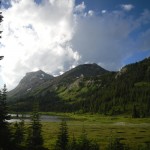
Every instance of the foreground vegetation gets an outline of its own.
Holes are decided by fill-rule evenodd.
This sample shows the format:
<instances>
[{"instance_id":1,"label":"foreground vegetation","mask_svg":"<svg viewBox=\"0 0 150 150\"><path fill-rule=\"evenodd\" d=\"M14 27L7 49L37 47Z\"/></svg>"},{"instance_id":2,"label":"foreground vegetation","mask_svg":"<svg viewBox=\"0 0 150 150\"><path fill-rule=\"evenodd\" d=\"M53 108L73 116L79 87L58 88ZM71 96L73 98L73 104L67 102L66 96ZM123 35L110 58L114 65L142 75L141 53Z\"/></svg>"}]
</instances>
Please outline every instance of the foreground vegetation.
<instances>
[{"instance_id":1,"label":"foreground vegetation","mask_svg":"<svg viewBox=\"0 0 150 150\"><path fill-rule=\"evenodd\" d=\"M84 114L85 115L63 114L61 113L61 117L66 116L68 121L67 122L68 138L69 144L71 143L74 138L78 144L79 143L82 136L83 130L83 128L87 136L87 139L93 143L96 143L99 147L100 150L107 150L108 147L117 140L125 147L132 150L149 150L150 142L149 138L150 136L150 118L138 119L119 117L113 117L96 115ZM49 148L47 149L52 150L55 148L58 137L60 133L60 127L61 122L42 122L42 135L44 142L43 144L45 148ZM25 128L27 132L27 130L29 125L30 125L28 121L26 124L25 122ZM124 150L121 148L117 150ZM109 149L113 150L113 147Z\"/></svg>"},{"instance_id":2,"label":"foreground vegetation","mask_svg":"<svg viewBox=\"0 0 150 150\"><path fill-rule=\"evenodd\" d=\"M40 122L40 115L38 111L38 105L35 105L32 113L30 122L24 122L23 117L20 123L9 123L5 120L9 119L7 103L6 104L6 99L7 91L5 85L4 88L0 94L0 124L1 122L0 131L0 139L2 139L0 142L0 149L7 150L69 150L127 150L131 149L136 150L149 150L150 146L150 139L149 141L150 133L150 118L140 118L136 119L129 117L103 116L99 114L91 114L59 113L46 113L52 115L58 115L66 119L62 123L58 122Z\"/></svg>"},{"instance_id":3,"label":"foreground vegetation","mask_svg":"<svg viewBox=\"0 0 150 150\"><path fill-rule=\"evenodd\" d=\"M45 111L64 112L91 113L95 114L96 113L107 115L125 115L127 114L135 118L142 118L150 116L150 73L150 57L140 62L128 65L124 67L118 72L107 72L97 76L96 72L97 65L93 65L88 69L87 66L82 65L75 68L74 69L72 74L72 70L65 73L61 76L53 79L46 83L36 87L36 89L32 90L25 95L21 94L25 92L18 93L16 92L15 96L10 97L9 105L12 110L17 111L32 111L32 103L34 98L38 99L40 104L40 111ZM83 69L89 70L93 67L92 71L95 73L93 77L88 71L88 75ZM85 76L78 76L82 74ZM19 94L19 97L16 95Z\"/></svg>"},{"instance_id":4,"label":"foreground vegetation","mask_svg":"<svg viewBox=\"0 0 150 150\"><path fill-rule=\"evenodd\" d=\"M150 138L150 118L134 119L130 117L120 117L122 116L117 117L107 116L84 114L66 114L58 113L56 114L52 113L48 113L51 115L59 115L67 117L71 118L69 119L71 120L67 121L68 129L70 138L72 138L73 134L76 138L79 138L82 132L83 127L84 125L87 135L88 138L95 141L99 144L101 150L105 150L109 144L112 139L118 138L122 141L119 142L126 144L131 148L129 149L137 150L138 148L142 150L143 147L150 143L149 136ZM43 122L43 136L45 140L44 146L48 147L52 147L56 141L60 122Z\"/></svg>"}]
</instances>

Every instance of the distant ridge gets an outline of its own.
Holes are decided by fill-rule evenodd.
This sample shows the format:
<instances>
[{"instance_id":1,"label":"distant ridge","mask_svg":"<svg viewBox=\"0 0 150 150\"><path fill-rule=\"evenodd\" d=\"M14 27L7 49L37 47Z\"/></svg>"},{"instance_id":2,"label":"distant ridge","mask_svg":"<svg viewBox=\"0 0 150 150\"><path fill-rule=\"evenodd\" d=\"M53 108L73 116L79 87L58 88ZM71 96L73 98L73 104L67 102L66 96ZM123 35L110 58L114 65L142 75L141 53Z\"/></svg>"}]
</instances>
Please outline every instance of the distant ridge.
<instances>
[{"instance_id":1,"label":"distant ridge","mask_svg":"<svg viewBox=\"0 0 150 150\"><path fill-rule=\"evenodd\" d=\"M47 79L43 82L39 82L42 73L37 74L35 79L33 74L28 73L20 82L18 86L13 90L9 92L10 108L15 111L16 109L22 111L31 111L34 97L39 101L40 105L40 110L43 111L68 112L86 113L87 112L94 113L98 113L108 115L114 115L127 114L132 115L133 107L136 112L138 117L150 117L150 100L149 102L150 94L150 57L143 60L132 64L125 65L120 71L116 72L111 72L104 69L96 64L86 64L80 65L72 69L57 77L52 77ZM35 83L40 83L38 84L32 84L34 85L32 89L27 89L28 86L24 88L26 85L30 85L30 79L33 78L31 82L36 81ZM12 95L10 94L12 91Z\"/></svg>"},{"instance_id":2,"label":"distant ridge","mask_svg":"<svg viewBox=\"0 0 150 150\"><path fill-rule=\"evenodd\" d=\"M54 78L54 77L48 74L47 74L41 70L35 72L31 72L27 73L26 74L15 89L11 90L7 95L13 99L13 97L21 97L29 93L35 89L39 87L42 88L42 87L44 88L50 86L52 83L54 87L56 85L54 84L64 83L62 82L67 82L69 83L75 79L81 76L87 77L91 77L99 75L101 75L108 72L108 71L104 69L96 64L82 64L84 65L80 65L70 70L59 76Z\"/></svg>"},{"instance_id":3,"label":"distant ridge","mask_svg":"<svg viewBox=\"0 0 150 150\"><path fill-rule=\"evenodd\" d=\"M50 80L54 78L53 76L46 73L41 70L37 70L39 71L33 72L26 73L26 74L20 82L17 87L9 92L8 91L8 96L10 97L14 96L15 97L20 97L24 96L24 95L38 87L40 85L44 83L49 80Z\"/></svg>"}]
</instances>

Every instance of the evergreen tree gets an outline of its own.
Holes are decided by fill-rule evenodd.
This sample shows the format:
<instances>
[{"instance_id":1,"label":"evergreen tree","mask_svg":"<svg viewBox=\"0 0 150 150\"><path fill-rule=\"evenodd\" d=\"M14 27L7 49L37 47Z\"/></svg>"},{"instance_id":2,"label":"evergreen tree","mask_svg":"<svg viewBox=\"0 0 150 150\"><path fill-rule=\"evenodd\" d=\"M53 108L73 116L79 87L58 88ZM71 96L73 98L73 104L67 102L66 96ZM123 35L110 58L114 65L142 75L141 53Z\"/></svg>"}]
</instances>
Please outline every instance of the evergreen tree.
<instances>
[{"instance_id":1,"label":"evergreen tree","mask_svg":"<svg viewBox=\"0 0 150 150\"><path fill-rule=\"evenodd\" d=\"M146 112L147 116L150 116L150 100L148 100L147 105Z\"/></svg>"},{"instance_id":2,"label":"evergreen tree","mask_svg":"<svg viewBox=\"0 0 150 150\"><path fill-rule=\"evenodd\" d=\"M133 107L132 114L132 118L140 118L140 115L135 105Z\"/></svg>"},{"instance_id":3,"label":"evergreen tree","mask_svg":"<svg viewBox=\"0 0 150 150\"><path fill-rule=\"evenodd\" d=\"M6 98L7 92L6 85L4 85L4 89L3 87L2 91L0 91L0 149L7 150L12 146L11 139L12 138L9 126L9 123L6 121L11 118L10 117L8 114L8 110L6 102Z\"/></svg>"},{"instance_id":4,"label":"evergreen tree","mask_svg":"<svg viewBox=\"0 0 150 150\"><path fill-rule=\"evenodd\" d=\"M109 144L106 149L107 150L130 150L130 148L126 145L122 143L121 143L119 138L117 138L112 140L111 140Z\"/></svg>"},{"instance_id":5,"label":"evergreen tree","mask_svg":"<svg viewBox=\"0 0 150 150\"><path fill-rule=\"evenodd\" d=\"M25 148L24 143L24 134L25 136L24 128L25 130L24 124L24 120L22 116L21 122L18 123L17 121L14 125L15 129L14 136L14 141L16 149L17 150L21 150Z\"/></svg>"},{"instance_id":6,"label":"evergreen tree","mask_svg":"<svg viewBox=\"0 0 150 150\"><path fill-rule=\"evenodd\" d=\"M83 128L82 133L80 137L80 139L78 143L78 147L77 150L99 150L99 145L95 142L88 139L87 134L84 127Z\"/></svg>"},{"instance_id":7,"label":"evergreen tree","mask_svg":"<svg viewBox=\"0 0 150 150\"><path fill-rule=\"evenodd\" d=\"M31 124L28 131L27 144L27 149L30 150L41 150L45 149L43 147L43 140L41 132L42 126L40 122L40 116L38 110L38 103L35 103L33 107L33 111L31 117Z\"/></svg>"},{"instance_id":8,"label":"evergreen tree","mask_svg":"<svg viewBox=\"0 0 150 150\"><path fill-rule=\"evenodd\" d=\"M0 92L0 115L1 113L0 118L0 123L3 123L3 125L7 125L9 123L5 120L9 120L10 119L10 115L8 115L8 110L6 102L7 100L7 89L5 84L4 87L2 90L2 92Z\"/></svg>"},{"instance_id":9,"label":"evergreen tree","mask_svg":"<svg viewBox=\"0 0 150 150\"><path fill-rule=\"evenodd\" d=\"M73 137L70 143L69 142L68 150L77 150L78 148L77 141L75 137L74 138L74 134Z\"/></svg>"},{"instance_id":10,"label":"evergreen tree","mask_svg":"<svg viewBox=\"0 0 150 150\"><path fill-rule=\"evenodd\" d=\"M67 126L66 121L62 120L62 122L61 122L59 131L56 143L55 150L67 150L68 144L68 130Z\"/></svg>"}]
</instances>

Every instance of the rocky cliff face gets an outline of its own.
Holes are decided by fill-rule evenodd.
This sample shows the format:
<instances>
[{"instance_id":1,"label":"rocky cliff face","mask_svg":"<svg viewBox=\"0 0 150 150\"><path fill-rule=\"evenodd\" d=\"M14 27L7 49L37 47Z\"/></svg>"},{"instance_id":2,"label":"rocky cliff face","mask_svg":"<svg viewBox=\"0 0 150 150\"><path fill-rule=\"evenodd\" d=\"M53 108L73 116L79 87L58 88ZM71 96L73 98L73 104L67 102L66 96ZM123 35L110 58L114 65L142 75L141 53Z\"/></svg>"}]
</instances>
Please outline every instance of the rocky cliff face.
<instances>
[{"instance_id":1,"label":"rocky cliff face","mask_svg":"<svg viewBox=\"0 0 150 150\"><path fill-rule=\"evenodd\" d=\"M18 97L28 93L28 92L33 90L42 84L49 80L53 79L53 76L50 75L46 73L41 70L38 70L40 71L26 73L25 77L21 80L17 87L8 93L9 98L11 96L13 96Z\"/></svg>"},{"instance_id":2,"label":"rocky cliff face","mask_svg":"<svg viewBox=\"0 0 150 150\"><path fill-rule=\"evenodd\" d=\"M64 73L64 74L54 78L53 76L49 75L44 72L40 70L36 72L30 72L26 74L26 75L20 82L16 88L8 93L8 96L12 98L10 99L14 99L20 97L20 98L24 96L25 95L32 95L33 91L35 92L35 90L38 91L38 89L41 89L41 91L45 91L45 89L54 89L60 85L69 86L73 83L78 79L86 77L92 77L101 75L110 72L95 64L82 64L84 65L80 65Z\"/></svg>"}]
</instances>

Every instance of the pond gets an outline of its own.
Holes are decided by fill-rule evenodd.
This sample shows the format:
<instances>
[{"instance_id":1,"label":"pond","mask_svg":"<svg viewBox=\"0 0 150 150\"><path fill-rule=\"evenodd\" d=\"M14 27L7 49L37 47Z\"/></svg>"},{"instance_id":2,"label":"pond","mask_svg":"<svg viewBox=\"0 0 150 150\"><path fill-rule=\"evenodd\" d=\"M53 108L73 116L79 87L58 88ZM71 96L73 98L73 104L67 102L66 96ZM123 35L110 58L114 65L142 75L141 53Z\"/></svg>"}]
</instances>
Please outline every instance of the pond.
<instances>
[{"instance_id":1,"label":"pond","mask_svg":"<svg viewBox=\"0 0 150 150\"><path fill-rule=\"evenodd\" d=\"M64 117L56 116L44 115L40 115L40 120L43 122L61 122L63 118ZM20 114L19 113L18 117L17 119L16 114L8 114L12 116L10 117L13 118L7 121L10 122L17 122L22 121L19 119L23 116ZM30 120L30 115L26 114L25 116L24 114L24 120L25 122L29 122Z\"/></svg>"}]
</instances>

